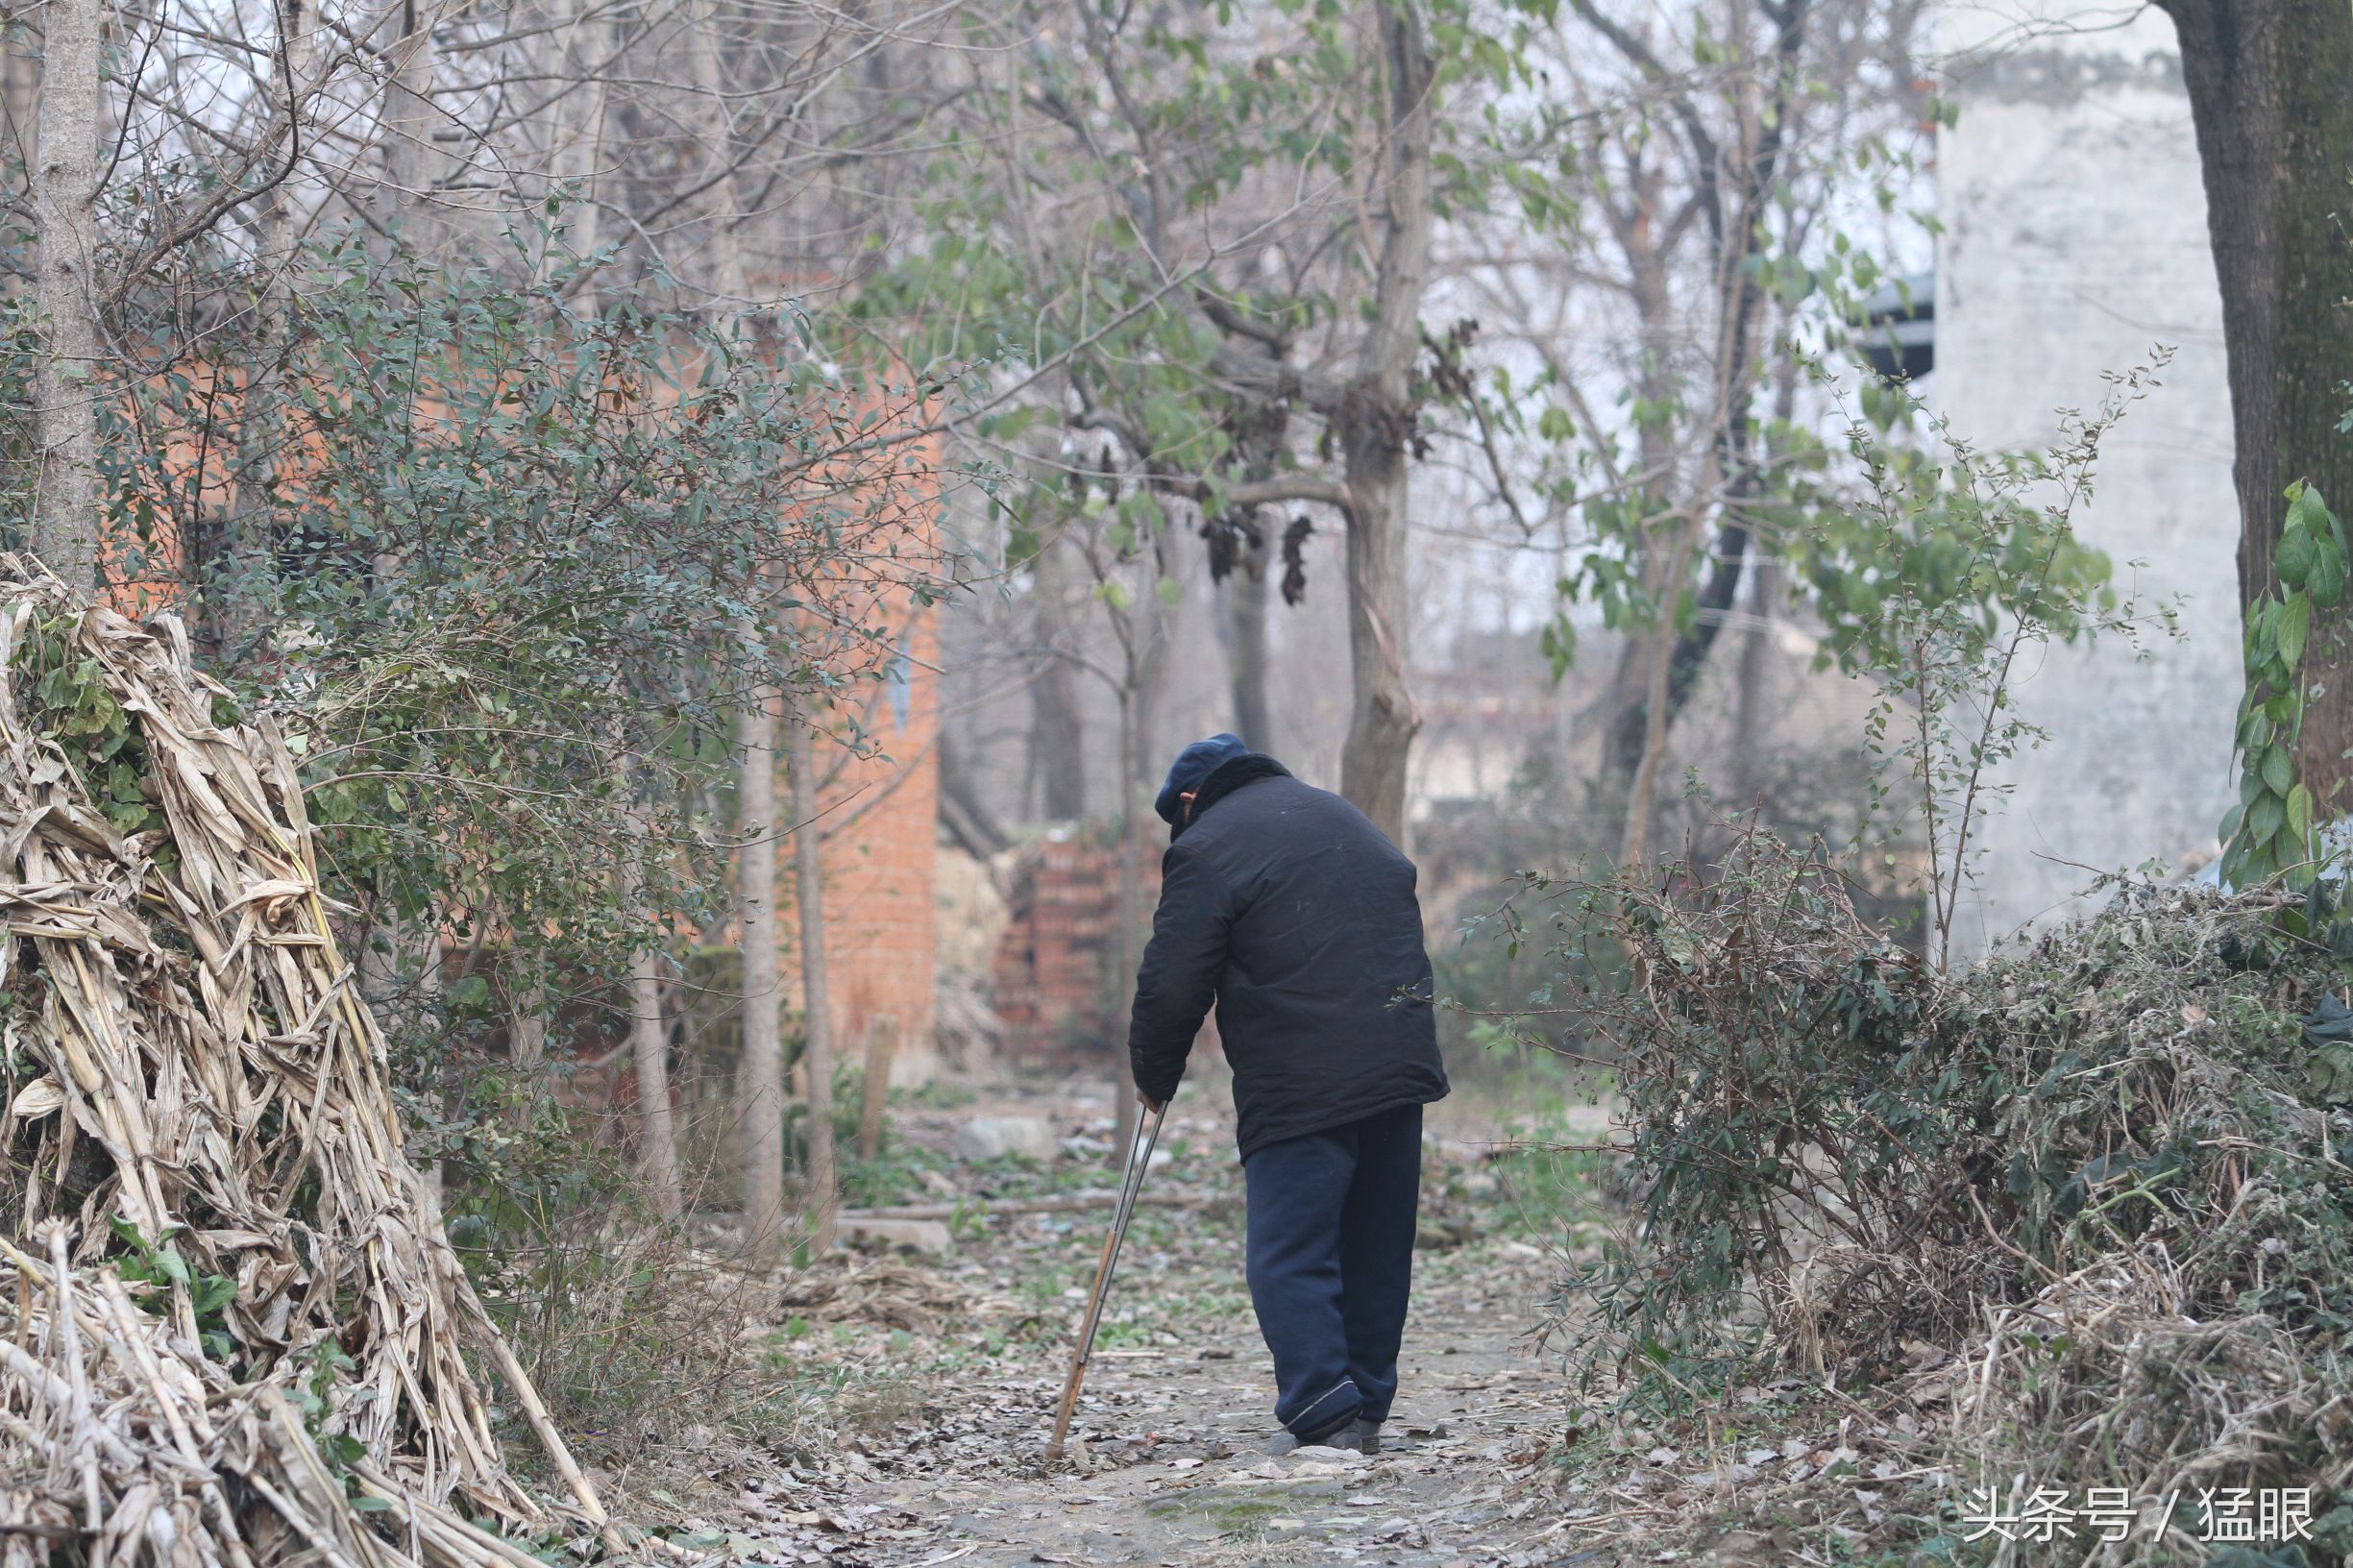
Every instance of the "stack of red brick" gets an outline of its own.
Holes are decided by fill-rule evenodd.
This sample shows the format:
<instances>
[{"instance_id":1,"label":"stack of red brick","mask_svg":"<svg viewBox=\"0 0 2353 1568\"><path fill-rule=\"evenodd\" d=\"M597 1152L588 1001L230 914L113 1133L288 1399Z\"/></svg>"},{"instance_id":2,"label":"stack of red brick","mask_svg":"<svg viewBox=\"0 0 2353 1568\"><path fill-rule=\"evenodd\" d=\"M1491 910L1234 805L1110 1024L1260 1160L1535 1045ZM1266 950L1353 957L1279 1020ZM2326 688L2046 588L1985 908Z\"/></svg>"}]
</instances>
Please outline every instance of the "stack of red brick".
<instances>
[{"instance_id":1,"label":"stack of red brick","mask_svg":"<svg viewBox=\"0 0 2353 1568\"><path fill-rule=\"evenodd\" d=\"M1124 1048L1126 1020L1119 1014L1126 992L1117 937L1117 846L1062 835L1048 839L1025 853L1015 870L1008 922L993 966L994 1007L1005 1027L1005 1051L1015 1062L1091 1064ZM1160 889L1160 856L1148 851L1142 858L1138 939L1146 939ZM1196 1055L1214 1055L1220 1048L1213 1018L1206 1020L1193 1048Z\"/></svg>"},{"instance_id":2,"label":"stack of red brick","mask_svg":"<svg viewBox=\"0 0 2353 1568\"><path fill-rule=\"evenodd\" d=\"M1007 1029L1007 1048L1015 1058L1028 1061L1097 1051L1109 1041L1120 990L1117 981L1117 848L1059 834L1038 845L1017 868L1006 931L993 967L995 1007ZM1143 896L1146 909L1157 896L1158 860L1146 857Z\"/></svg>"}]
</instances>

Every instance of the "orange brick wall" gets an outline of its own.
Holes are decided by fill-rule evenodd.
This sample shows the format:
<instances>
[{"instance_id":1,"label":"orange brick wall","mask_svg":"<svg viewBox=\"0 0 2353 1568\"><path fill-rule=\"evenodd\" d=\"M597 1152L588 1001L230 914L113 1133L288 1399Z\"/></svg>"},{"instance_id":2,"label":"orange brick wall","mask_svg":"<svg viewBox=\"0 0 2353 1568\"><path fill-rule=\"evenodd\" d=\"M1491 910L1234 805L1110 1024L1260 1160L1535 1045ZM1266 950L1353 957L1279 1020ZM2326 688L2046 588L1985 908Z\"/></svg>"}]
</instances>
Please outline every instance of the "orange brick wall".
<instances>
[{"instance_id":1,"label":"orange brick wall","mask_svg":"<svg viewBox=\"0 0 2353 1568\"><path fill-rule=\"evenodd\" d=\"M859 1061L870 1027L877 1020L895 1020L899 1034L895 1080L919 1081L934 1066L938 688L938 612L900 591L872 607L891 627L895 661L863 646L842 651L859 670L840 694L829 726L837 738L815 747L824 784L820 796L833 1038L838 1060ZM876 512L904 518L900 548L888 551L920 571L935 541L927 511L940 499L937 442L925 438L902 446L903 466L881 480ZM162 557L144 577L130 573L130 556L118 541L107 547L110 597L124 613L142 614L176 597L177 539L159 541ZM792 836L777 839L780 976L787 1008L799 1009L801 992ZM171 460L224 511L234 503L234 486L209 477L221 460L189 439L174 443ZM866 738L862 755L841 743L854 732ZM910 417L910 409L878 405L891 420ZM780 766L777 792L779 808L790 798Z\"/></svg>"},{"instance_id":2,"label":"orange brick wall","mask_svg":"<svg viewBox=\"0 0 2353 1568\"><path fill-rule=\"evenodd\" d=\"M826 944L834 1046L839 1060L861 1061L869 1028L887 1019L899 1030L895 1081L919 1081L931 1069L935 969L938 686L936 611L915 605L910 597L899 600L894 616L898 677L885 671L843 694L871 747L867 755L850 755L839 739L818 743ZM792 907L795 845L790 835L778 839L781 977L789 1007L799 1007L798 915ZM851 725L836 719L836 737L848 735ZM779 802L790 798L779 780Z\"/></svg>"}]
</instances>

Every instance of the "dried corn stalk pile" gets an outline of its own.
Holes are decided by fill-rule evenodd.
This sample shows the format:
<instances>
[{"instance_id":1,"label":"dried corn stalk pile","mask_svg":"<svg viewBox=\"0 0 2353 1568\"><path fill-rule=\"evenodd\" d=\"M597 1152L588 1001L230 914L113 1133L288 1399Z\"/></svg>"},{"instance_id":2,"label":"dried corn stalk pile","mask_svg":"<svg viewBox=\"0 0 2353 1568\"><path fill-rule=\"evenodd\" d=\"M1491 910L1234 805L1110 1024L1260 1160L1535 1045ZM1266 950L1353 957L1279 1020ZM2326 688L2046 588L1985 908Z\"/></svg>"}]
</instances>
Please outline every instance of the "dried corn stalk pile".
<instances>
[{"instance_id":1,"label":"dried corn stalk pile","mask_svg":"<svg viewBox=\"0 0 2353 1568\"><path fill-rule=\"evenodd\" d=\"M295 766L271 722L227 723L226 693L193 668L184 630L169 616L144 626L76 598L24 561L0 559L0 1568L27 1568L60 1550L98 1564L258 1565L315 1556L336 1568L536 1562L470 1519L552 1526L503 1467L483 1393L459 1351L468 1342L494 1357L595 1524L603 1518L465 1281L402 1144L379 1035L329 924Z\"/></svg>"}]
</instances>

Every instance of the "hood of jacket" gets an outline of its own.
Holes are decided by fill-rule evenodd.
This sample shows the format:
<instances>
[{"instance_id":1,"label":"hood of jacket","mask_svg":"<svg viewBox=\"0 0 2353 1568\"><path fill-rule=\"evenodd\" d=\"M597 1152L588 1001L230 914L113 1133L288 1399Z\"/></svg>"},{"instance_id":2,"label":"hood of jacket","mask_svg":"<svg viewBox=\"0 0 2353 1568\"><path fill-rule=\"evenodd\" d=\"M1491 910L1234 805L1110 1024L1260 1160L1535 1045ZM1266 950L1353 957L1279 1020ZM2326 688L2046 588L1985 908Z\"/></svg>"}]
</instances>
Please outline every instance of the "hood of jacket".
<instances>
[{"instance_id":1,"label":"hood of jacket","mask_svg":"<svg viewBox=\"0 0 2353 1568\"><path fill-rule=\"evenodd\" d=\"M1170 843L1175 843L1191 824L1198 821L1217 802L1248 784L1269 777L1290 777L1288 771L1271 756L1250 752L1225 762L1210 773L1198 787L1189 811L1170 826Z\"/></svg>"}]
</instances>

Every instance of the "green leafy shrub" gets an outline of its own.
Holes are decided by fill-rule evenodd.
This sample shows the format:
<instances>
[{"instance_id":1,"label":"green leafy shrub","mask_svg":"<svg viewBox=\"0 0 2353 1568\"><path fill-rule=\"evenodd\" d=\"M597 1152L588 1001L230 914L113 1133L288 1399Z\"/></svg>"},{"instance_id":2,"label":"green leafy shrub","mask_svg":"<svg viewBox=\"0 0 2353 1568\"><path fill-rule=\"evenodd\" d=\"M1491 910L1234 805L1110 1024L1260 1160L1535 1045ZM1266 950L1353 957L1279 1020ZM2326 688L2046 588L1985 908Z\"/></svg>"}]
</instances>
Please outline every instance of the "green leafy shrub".
<instances>
[{"instance_id":1,"label":"green leafy shrub","mask_svg":"<svg viewBox=\"0 0 2353 1568\"><path fill-rule=\"evenodd\" d=\"M2244 888L2284 873L2292 886L2310 881L2321 853L2315 825L2344 807L2341 800L2316 801L2310 788L2298 779L2297 754L2309 692L2299 674L2316 610L2333 609L2342 599L2352 562L2341 524L2327 508L2318 490L2299 482L2288 490L2289 508L2273 561L2280 592L2266 590L2246 612L2243 652L2246 688L2238 714L2235 743L2241 765L2240 797L2219 825L2224 881Z\"/></svg>"}]
</instances>

